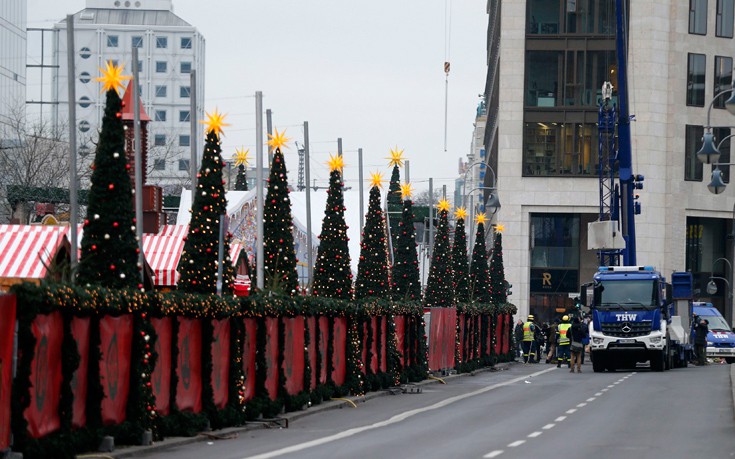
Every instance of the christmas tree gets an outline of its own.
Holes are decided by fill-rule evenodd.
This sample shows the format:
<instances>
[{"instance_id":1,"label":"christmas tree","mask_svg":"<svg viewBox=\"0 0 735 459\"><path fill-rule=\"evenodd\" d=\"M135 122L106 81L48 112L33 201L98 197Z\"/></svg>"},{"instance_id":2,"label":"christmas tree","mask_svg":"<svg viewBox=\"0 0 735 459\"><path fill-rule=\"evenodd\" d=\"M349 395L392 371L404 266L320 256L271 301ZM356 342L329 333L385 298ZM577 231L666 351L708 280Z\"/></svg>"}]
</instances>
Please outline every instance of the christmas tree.
<instances>
[{"instance_id":1,"label":"christmas tree","mask_svg":"<svg viewBox=\"0 0 735 459\"><path fill-rule=\"evenodd\" d=\"M205 146L200 169L197 175L197 183L191 210L191 220L178 268L180 276L177 286L180 291L207 294L217 293L220 222L226 212L226 200L222 168L225 164L221 156L220 135L227 124L223 122L224 116L215 111L212 115L207 114L208 120L203 123L208 126ZM228 293L232 291L232 283L235 274L229 254L229 237L225 237L223 255L222 292Z\"/></svg>"},{"instance_id":2,"label":"christmas tree","mask_svg":"<svg viewBox=\"0 0 735 459\"><path fill-rule=\"evenodd\" d=\"M298 275L296 269L297 260L295 255L293 233L293 225L285 161L281 149L290 140L285 137L285 132L279 133L277 129L274 136L269 134L268 144L273 150L273 157L271 165L266 198L264 204L264 283L265 289L281 292L290 295L297 295L298 285Z\"/></svg>"},{"instance_id":3,"label":"christmas tree","mask_svg":"<svg viewBox=\"0 0 735 459\"><path fill-rule=\"evenodd\" d=\"M122 120L122 102L117 90L129 77L122 75L123 67L117 67L108 61L106 69L100 69L104 75L98 78L106 92L106 102L99 139L93 166L87 213L88 217L84 222L84 237L81 242L81 257L78 269L78 281L82 284L97 284L115 288L142 288L140 273L142 267L138 266L139 247L136 238L136 224L134 214L132 185L128 173L130 166L127 162L124 146L124 130Z\"/></svg>"},{"instance_id":4,"label":"christmas tree","mask_svg":"<svg viewBox=\"0 0 735 459\"><path fill-rule=\"evenodd\" d=\"M399 168L403 166L403 151L396 148L390 150L389 165L393 167L387 199L387 205L388 217L390 225L391 243L394 253L397 242L397 234L399 231L400 214L402 210L402 199L400 183L400 172Z\"/></svg>"},{"instance_id":5,"label":"christmas tree","mask_svg":"<svg viewBox=\"0 0 735 459\"><path fill-rule=\"evenodd\" d=\"M448 223L448 211L450 206L449 202L444 199L438 203L439 217L439 221L434 243L431 265L424 298L424 305L427 307L450 307L454 305L454 299L452 281L453 277L452 272L450 253L450 247Z\"/></svg>"},{"instance_id":6,"label":"christmas tree","mask_svg":"<svg viewBox=\"0 0 735 459\"><path fill-rule=\"evenodd\" d=\"M347 228L344 216L345 209L343 191L344 185L341 174L344 166L343 157L338 155L330 157L329 165L330 169L330 181L325 212L315 266L312 293L316 296L348 300L352 298L352 277L348 245Z\"/></svg>"},{"instance_id":7,"label":"christmas tree","mask_svg":"<svg viewBox=\"0 0 735 459\"><path fill-rule=\"evenodd\" d=\"M236 191L248 191L247 177L246 168L248 164L248 160L249 150L236 149L235 158L235 164L238 168L236 179L235 188Z\"/></svg>"},{"instance_id":8,"label":"christmas tree","mask_svg":"<svg viewBox=\"0 0 735 459\"><path fill-rule=\"evenodd\" d=\"M495 237L492 255L490 262L489 273L490 277L489 286L491 302L496 305L502 305L507 303L507 287L504 270L502 247L502 232L504 228L501 224L495 227Z\"/></svg>"},{"instance_id":9,"label":"christmas tree","mask_svg":"<svg viewBox=\"0 0 735 459\"><path fill-rule=\"evenodd\" d=\"M456 301L462 303L466 303L470 301L469 277L469 264L467 254L467 246L465 226L465 219L467 215L465 208L458 208L455 213L456 223L454 238L454 243L452 249L453 287Z\"/></svg>"},{"instance_id":10,"label":"christmas tree","mask_svg":"<svg viewBox=\"0 0 735 459\"><path fill-rule=\"evenodd\" d=\"M385 221L381 207L381 195L380 190L382 174L373 173L365 226L362 234L361 249L358 265L358 272L355 287L355 299L371 297L387 297L390 291L389 268Z\"/></svg>"},{"instance_id":11,"label":"christmas tree","mask_svg":"<svg viewBox=\"0 0 735 459\"><path fill-rule=\"evenodd\" d=\"M477 230L475 237L475 243L473 248L471 265L470 270L470 285L473 301L481 303L490 303L490 298L488 282L488 260L485 242L484 222L487 220L485 214L481 213L476 216Z\"/></svg>"},{"instance_id":12,"label":"christmas tree","mask_svg":"<svg viewBox=\"0 0 735 459\"><path fill-rule=\"evenodd\" d=\"M419 300L421 296L421 289L416 242L415 238L414 217L412 206L411 194L412 190L410 184L407 183L400 187L404 198L401 219L395 236L393 273L392 282L392 298L397 301L408 300Z\"/></svg>"}]
</instances>

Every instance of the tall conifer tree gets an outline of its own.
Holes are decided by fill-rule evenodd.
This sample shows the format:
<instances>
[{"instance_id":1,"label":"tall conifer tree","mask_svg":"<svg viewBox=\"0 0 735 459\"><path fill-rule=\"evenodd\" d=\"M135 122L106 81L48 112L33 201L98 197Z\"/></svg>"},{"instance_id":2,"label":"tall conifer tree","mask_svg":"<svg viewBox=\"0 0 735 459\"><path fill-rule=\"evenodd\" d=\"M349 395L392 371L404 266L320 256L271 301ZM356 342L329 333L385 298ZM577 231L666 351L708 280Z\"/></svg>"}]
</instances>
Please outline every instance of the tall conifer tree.
<instances>
[{"instance_id":1,"label":"tall conifer tree","mask_svg":"<svg viewBox=\"0 0 735 459\"><path fill-rule=\"evenodd\" d=\"M401 220L395 236L394 257L392 283L392 296L395 301L408 300L421 300L421 287L418 260L411 195L412 190L410 184L405 184L400 188L404 199Z\"/></svg>"},{"instance_id":2,"label":"tall conifer tree","mask_svg":"<svg viewBox=\"0 0 735 459\"><path fill-rule=\"evenodd\" d=\"M468 303L470 300L469 277L469 263L467 253L467 246L465 224L466 210L459 207L455 213L456 219L456 224L452 249L453 287L456 301L460 303Z\"/></svg>"},{"instance_id":3,"label":"tall conifer tree","mask_svg":"<svg viewBox=\"0 0 735 459\"><path fill-rule=\"evenodd\" d=\"M454 305L454 299L452 281L453 277L451 263L451 256L448 223L448 212L450 205L448 201L443 200L438 204L439 216L439 220L434 243L430 272L424 297L424 305L428 307L450 307Z\"/></svg>"},{"instance_id":4,"label":"tall conifer tree","mask_svg":"<svg viewBox=\"0 0 735 459\"><path fill-rule=\"evenodd\" d=\"M492 256L490 261L489 274L490 275L489 286L491 302L496 305L501 305L507 303L507 284L504 273L504 268L502 246L502 232L504 228L502 225L495 226L495 234Z\"/></svg>"},{"instance_id":5,"label":"tall conifer tree","mask_svg":"<svg viewBox=\"0 0 735 459\"><path fill-rule=\"evenodd\" d=\"M314 279L311 293L316 296L348 300L352 298L352 278L350 258L348 246L347 228L344 216L345 209L343 191L342 171L344 164L342 156L332 156L328 164L331 170L325 214L320 235L320 241L314 271Z\"/></svg>"},{"instance_id":6,"label":"tall conifer tree","mask_svg":"<svg viewBox=\"0 0 735 459\"><path fill-rule=\"evenodd\" d=\"M397 244L397 235L399 232L399 223L401 219L402 205L400 181L400 169L403 165L403 150L396 148L390 150L389 162L389 166L393 166L389 187L387 199L387 205L388 215L391 237L391 246L394 252Z\"/></svg>"},{"instance_id":7,"label":"tall conifer tree","mask_svg":"<svg viewBox=\"0 0 735 459\"><path fill-rule=\"evenodd\" d=\"M246 168L248 166L248 162L249 150L236 149L235 158L235 164L238 168L236 179L235 188L233 188L237 191L248 191L247 175Z\"/></svg>"},{"instance_id":8,"label":"tall conifer tree","mask_svg":"<svg viewBox=\"0 0 735 459\"><path fill-rule=\"evenodd\" d=\"M358 272L355 287L355 295L356 299L371 297L388 297L390 290L390 283L388 255L385 220L381 206L381 197L380 188L382 176L378 173L373 174L369 198L369 205L366 217L366 221L362 236L360 257L358 264Z\"/></svg>"},{"instance_id":9,"label":"tall conifer tree","mask_svg":"<svg viewBox=\"0 0 735 459\"><path fill-rule=\"evenodd\" d=\"M476 216L477 228L473 250L470 271L470 285L473 300L482 303L490 303L490 298L488 282L489 277L488 268L488 260L485 239L485 235L484 224L486 220L485 215L481 213Z\"/></svg>"},{"instance_id":10,"label":"tall conifer tree","mask_svg":"<svg viewBox=\"0 0 735 459\"><path fill-rule=\"evenodd\" d=\"M82 285L95 284L115 288L142 288L138 258L139 250L137 242L135 225L143 222L135 222L134 214L132 185L128 173L129 167L124 148L124 130L122 120L122 102L117 90L129 76L122 76L123 68L108 62L105 69L101 69L104 74L96 80L103 83L103 91L106 91L106 102L98 144L93 165L87 212L87 218L84 223L84 237L81 242L81 257L78 269L78 280Z\"/></svg>"}]
</instances>

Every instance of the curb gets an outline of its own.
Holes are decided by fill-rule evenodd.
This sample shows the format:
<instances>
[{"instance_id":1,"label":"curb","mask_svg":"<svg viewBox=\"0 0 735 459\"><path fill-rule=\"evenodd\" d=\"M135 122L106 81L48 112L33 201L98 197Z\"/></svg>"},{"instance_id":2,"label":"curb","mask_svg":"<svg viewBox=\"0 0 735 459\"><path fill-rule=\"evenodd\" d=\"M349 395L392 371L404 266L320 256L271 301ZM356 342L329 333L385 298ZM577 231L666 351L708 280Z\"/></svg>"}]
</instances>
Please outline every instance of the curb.
<instances>
[{"instance_id":1,"label":"curb","mask_svg":"<svg viewBox=\"0 0 735 459\"><path fill-rule=\"evenodd\" d=\"M77 458L94 459L94 458L121 459L138 457L143 454L205 441L213 441L206 435L200 434L193 437L171 437L147 446L126 446L117 451L106 453L89 453L77 456ZM342 400L330 400L304 410L287 413L280 417L290 422L315 414L330 410L341 409L348 405ZM494 366L481 368L468 373L451 374L441 378L429 379L409 384L419 386L442 383L447 380L473 376L480 373L503 371L507 369L516 362L501 362ZM265 425L254 423L237 427L233 427L206 433L221 436L235 435L244 432L268 428ZM390 390L373 391L361 396L345 397L355 404L363 403L375 398L391 395Z\"/></svg>"}]
</instances>

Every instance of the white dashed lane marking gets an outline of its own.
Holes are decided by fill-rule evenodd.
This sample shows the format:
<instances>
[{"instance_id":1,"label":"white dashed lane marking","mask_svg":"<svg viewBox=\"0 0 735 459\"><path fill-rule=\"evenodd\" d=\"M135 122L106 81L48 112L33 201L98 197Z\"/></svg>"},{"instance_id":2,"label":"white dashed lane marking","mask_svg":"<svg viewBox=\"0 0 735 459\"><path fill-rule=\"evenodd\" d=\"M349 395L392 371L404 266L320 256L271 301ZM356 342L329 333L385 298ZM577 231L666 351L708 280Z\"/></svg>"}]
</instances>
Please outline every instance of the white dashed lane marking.
<instances>
[{"instance_id":1,"label":"white dashed lane marking","mask_svg":"<svg viewBox=\"0 0 735 459\"><path fill-rule=\"evenodd\" d=\"M548 430L554 427L556 425L553 423L549 423L551 424L548 424L542 427L542 429L547 430Z\"/></svg>"},{"instance_id":2,"label":"white dashed lane marking","mask_svg":"<svg viewBox=\"0 0 735 459\"><path fill-rule=\"evenodd\" d=\"M533 438L537 437L543 433L542 431L537 431L528 435L529 438Z\"/></svg>"},{"instance_id":3,"label":"white dashed lane marking","mask_svg":"<svg viewBox=\"0 0 735 459\"><path fill-rule=\"evenodd\" d=\"M518 440L516 441L511 443L506 446L513 448L521 445L527 441L525 440Z\"/></svg>"},{"instance_id":4,"label":"white dashed lane marking","mask_svg":"<svg viewBox=\"0 0 735 459\"><path fill-rule=\"evenodd\" d=\"M483 456L483 458L494 458L500 455L505 451L503 450L495 450Z\"/></svg>"},{"instance_id":5,"label":"white dashed lane marking","mask_svg":"<svg viewBox=\"0 0 735 459\"><path fill-rule=\"evenodd\" d=\"M561 422L565 420L567 416L560 416L555 419L555 422Z\"/></svg>"}]
</instances>

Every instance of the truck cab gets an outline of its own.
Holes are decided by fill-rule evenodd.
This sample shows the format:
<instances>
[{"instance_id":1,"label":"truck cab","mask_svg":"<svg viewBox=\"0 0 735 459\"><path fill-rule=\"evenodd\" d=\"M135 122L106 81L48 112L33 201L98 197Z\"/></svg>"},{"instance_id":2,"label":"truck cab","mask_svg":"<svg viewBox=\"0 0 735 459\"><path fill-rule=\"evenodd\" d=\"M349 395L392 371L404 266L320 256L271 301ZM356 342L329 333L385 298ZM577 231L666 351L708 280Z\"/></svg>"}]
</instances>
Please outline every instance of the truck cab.
<instances>
[{"instance_id":1,"label":"truck cab","mask_svg":"<svg viewBox=\"0 0 735 459\"><path fill-rule=\"evenodd\" d=\"M706 356L709 358L725 358L726 363L731 363L735 362L735 334L725 320L721 313L711 303L705 302L693 302L693 314L708 321L709 332L707 336Z\"/></svg>"}]
</instances>

